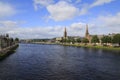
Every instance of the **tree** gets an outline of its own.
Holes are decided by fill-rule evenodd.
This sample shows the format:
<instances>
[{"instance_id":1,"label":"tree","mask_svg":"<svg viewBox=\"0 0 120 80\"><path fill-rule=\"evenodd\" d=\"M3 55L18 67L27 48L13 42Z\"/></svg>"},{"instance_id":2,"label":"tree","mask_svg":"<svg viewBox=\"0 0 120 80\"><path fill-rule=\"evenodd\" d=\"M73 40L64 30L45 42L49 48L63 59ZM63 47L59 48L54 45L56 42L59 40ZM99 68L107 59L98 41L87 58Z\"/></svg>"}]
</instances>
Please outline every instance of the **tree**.
<instances>
[{"instance_id":1,"label":"tree","mask_svg":"<svg viewBox=\"0 0 120 80\"><path fill-rule=\"evenodd\" d=\"M96 46L96 43L99 43L99 39L96 34L95 36L93 36L91 41L93 44L94 42Z\"/></svg>"},{"instance_id":2,"label":"tree","mask_svg":"<svg viewBox=\"0 0 120 80\"><path fill-rule=\"evenodd\" d=\"M103 36L101 39L102 43L111 43L112 42L112 38L108 36Z\"/></svg>"},{"instance_id":3,"label":"tree","mask_svg":"<svg viewBox=\"0 0 120 80\"><path fill-rule=\"evenodd\" d=\"M83 38L82 42L86 44L85 45L90 41L86 38Z\"/></svg>"},{"instance_id":4,"label":"tree","mask_svg":"<svg viewBox=\"0 0 120 80\"><path fill-rule=\"evenodd\" d=\"M118 43L120 47L120 34L117 34L113 36L112 43Z\"/></svg>"},{"instance_id":5,"label":"tree","mask_svg":"<svg viewBox=\"0 0 120 80\"><path fill-rule=\"evenodd\" d=\"M69 38L69 40L73 45L75 43L75 39L73 38Z\"/></svg>"},{"instance_id":6,"label":"tree","mask_svg":"<svg viewBox=\"0 0 120 80\"><path fill-rule=\"evenodd\" d=\"M66 43L67 41L68 40L64 38L60 41L63 43Z\"/></svg>"},{"instance_id":7,"label":"tree","mask_svg":"<svg viewBox=\"0 0 120 80\"><path fill-rule=\"evenodd\" d=\"M15 38L15 41L18 42L19 42L19 38Z\"/></svg>"},{"instance_id":8,"label":"tree","mask_svg":"<svg viewBox=\"0 0 120 80\"><path fill-rule=\"evenodd\" d=\"M102 43L106 43L107 41L106 40L106 36L103 36L101 39Z\"/></svg>"},{"instance_id":9,"label":"tree","mask_svg":"<svg viewBox=\"0 0 120 80\"><path fill-rule=\"evenodd\" d=\"M80 43L81 41L81 39L79 38L75 40L77 41L76 42Z\"/></svg>"},{"instance_id":10,"label":"tree","mask_svg":"<svg viewBox=\"0 0 120 80\"><path fill-rule=\"evenodd\" d=\"M69 43L72 41L69 39L67 39L66 42Z\"/></svg>"}]
</instances>

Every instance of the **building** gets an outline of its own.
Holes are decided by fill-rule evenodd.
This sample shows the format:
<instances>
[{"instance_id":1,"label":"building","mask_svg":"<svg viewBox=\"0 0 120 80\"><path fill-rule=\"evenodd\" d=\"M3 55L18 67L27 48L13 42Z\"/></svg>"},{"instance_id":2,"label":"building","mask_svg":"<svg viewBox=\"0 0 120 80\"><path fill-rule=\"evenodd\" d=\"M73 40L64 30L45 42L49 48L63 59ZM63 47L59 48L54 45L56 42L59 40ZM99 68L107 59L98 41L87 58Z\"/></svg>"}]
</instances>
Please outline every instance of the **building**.
<instances>
[{"instance_id":1,"label":"building","mask_svg":"<svg viewBox=\"0 0 120 80\"><path fill-rule=\"evenodd\" d=\"M66 39L64 40L68 39L66 27L65 26L64 32L63 39Z\"/></svg>"},{"instance_id":2,"label":"building","mask_svg":"<svg viewBox=\"0 0 120 80\"><path fill-rule=\"evenodd\" d=\"M58 43L61 42L63 38L62 37L58 37L54 39L57 41L54 41Z\"/></svg>"},{"instance_id":3,"label":"building","mask_svg":"<svg viewBox=\"0 0 120 80\"><path fill-rule=\"evenodd\" d=\"M66 28L65 26L64 33L64 38L68 37L67 36L67 33Z\"/></svg>"},{"instance_id":4,"label":"building","mask_svg":"<svg viewBox=\"0 0 120 80\"><path fill-rule=\"evenodd\" d=\"M90 34L89 35L88 25L86 25L86 27L85 38L89 40L89 43L91 43L91 38L92 38Z\"/></svg>"},{"instance_id":5,"label":"building","mask_svg":"<svg viewBox=\"0 0 120 80\"><path fill-rule=\"evenodd\" d=\"M1 50L14 44L15 43L12 37L11 39L8 34L4 35L0 35L0 50Z\"/></svg>"},{"instance_id":6,"label":"building","mask_svg":"<svg viewBox=\"0 0 120 80\"><path fill-rule=\"evenodd\" d=\"M65 40L68 39L66 27L64 29L63 37L59 37L55 38L56 42L61 42L64 38Z\"/></svg>"}]
</instances>

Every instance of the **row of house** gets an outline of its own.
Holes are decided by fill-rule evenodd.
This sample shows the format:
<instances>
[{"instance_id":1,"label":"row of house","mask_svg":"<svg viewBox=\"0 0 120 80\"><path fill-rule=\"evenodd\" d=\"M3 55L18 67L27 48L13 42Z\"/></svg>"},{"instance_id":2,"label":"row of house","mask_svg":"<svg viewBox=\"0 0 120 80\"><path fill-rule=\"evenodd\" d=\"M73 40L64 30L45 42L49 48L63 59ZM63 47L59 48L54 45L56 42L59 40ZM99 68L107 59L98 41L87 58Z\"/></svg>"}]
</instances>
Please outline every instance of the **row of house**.
<instances>
[{"instance_id":1,"label":"row of house","mask_svg":"<svg viewBox=\"0 0 120 80\"><path fill-rule=\"evenodd\" d=\"M13 45L14 43L15 45L15 42L13 38L10 38L8 34L4 35L0 35L0 50L1 50L8 47Z\"/></svg>"}]
</instances>

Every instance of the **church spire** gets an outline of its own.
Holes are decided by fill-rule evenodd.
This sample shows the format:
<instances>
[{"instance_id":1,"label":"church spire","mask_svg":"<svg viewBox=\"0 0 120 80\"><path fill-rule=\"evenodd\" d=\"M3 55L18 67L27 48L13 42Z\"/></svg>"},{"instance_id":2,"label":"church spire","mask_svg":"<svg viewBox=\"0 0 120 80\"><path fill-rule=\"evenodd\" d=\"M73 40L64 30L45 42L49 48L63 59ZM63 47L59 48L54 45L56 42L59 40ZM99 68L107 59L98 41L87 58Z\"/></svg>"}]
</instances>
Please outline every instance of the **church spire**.
<instances>
[{"instance_id":1,"label":"church spire","mask_svg":"<svg viewBox=\"0 0 120 80\"><path fill-rule=\"evenodd\" d=\"M66 39L67 35L67 31L65 26L64 32L64 36Z\"/></svg>"},{"instance_id":2,"label":"church spire","mask_svg":"<svg viewBox=\"0 0 120 80\"><path fill-rule=\"evenodd\" d=\"M88 37L89 36L88 25L87 23L86 26L86 30L85 37Z\"/></svg>"},{"instance_id":3,"label":"church spire","mask_svg":"<svg viewBox=\"0 0 120 80\"><path fill-rule=\"evenodd\" d=\"M86 24L86 33L89 34L88 29L88 24Z\"/></svg>"}]
</instances>

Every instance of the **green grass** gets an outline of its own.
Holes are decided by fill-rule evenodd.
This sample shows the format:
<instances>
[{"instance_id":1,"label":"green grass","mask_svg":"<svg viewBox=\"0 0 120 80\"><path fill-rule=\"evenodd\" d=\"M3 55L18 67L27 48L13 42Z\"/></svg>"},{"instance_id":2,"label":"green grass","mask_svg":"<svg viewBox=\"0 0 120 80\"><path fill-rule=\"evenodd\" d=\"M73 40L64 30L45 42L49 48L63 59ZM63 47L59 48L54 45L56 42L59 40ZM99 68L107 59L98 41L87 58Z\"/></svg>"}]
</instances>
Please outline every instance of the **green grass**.
<instances>
[{"instance_id":1,"label":"green grass","mask_svg":"<svg viewBox=\"0 0 120 80\"><path fill-rule=\"evenodd\" d=\"M120 47L114 48L116 47L104 46L98 46L86 45L82 45L78 44L80 45L76 44L63 44L64 46L68 46L81 47L94 48L98 49L111 50L119 50L120 52Z\"/></svg>"}]
</instances>

